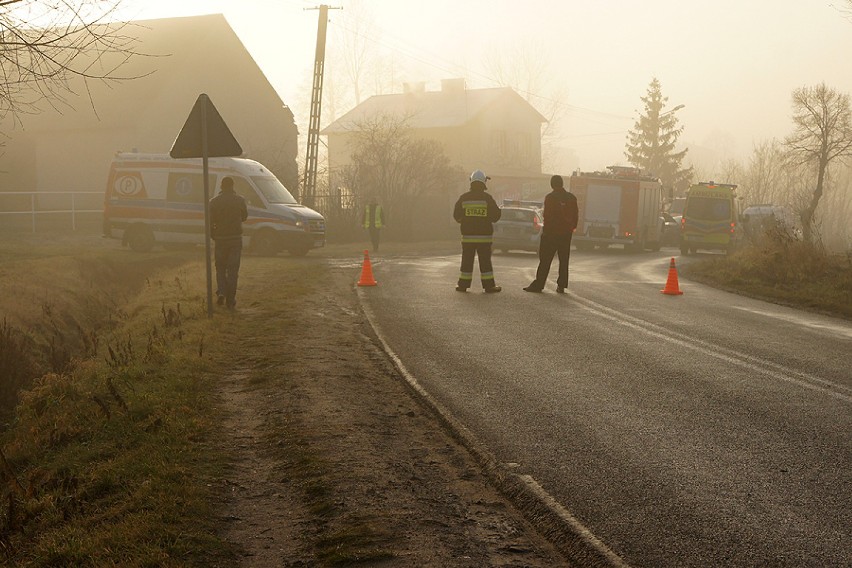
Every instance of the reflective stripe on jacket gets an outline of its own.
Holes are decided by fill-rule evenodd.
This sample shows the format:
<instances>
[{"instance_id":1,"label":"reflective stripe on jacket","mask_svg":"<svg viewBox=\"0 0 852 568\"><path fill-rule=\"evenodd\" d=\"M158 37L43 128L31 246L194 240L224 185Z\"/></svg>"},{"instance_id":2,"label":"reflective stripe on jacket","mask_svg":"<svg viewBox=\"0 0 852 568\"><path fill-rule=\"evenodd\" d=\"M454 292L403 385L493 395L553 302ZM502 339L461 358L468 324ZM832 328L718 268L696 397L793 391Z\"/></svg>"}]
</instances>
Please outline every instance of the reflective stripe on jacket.
<instances>
[{"instance_id":1,"label":"reflective stripe on jacket","mask_svg":"<svg viewBox=\"0 0 852 568\"><path fill-rule=\"evenodd\" d=\"M501 216L501 211L491 195L486 193L484 184L473 182L471 190L461 195L455 205L453 214L456 221L460 223L460 229L463 236L463 242L491 242L490 238L493 233L493 223L499 220ZM481 188L475 186L481 184Z\"/></svg>"},{"instance_id":2,"label":"reflective stripe on jacket","mask_svg":"<svg viewBox=\"0 0 852 568\"><path fill-rule=\"evenodd\" d=\"M367 204L365 208L363 220L363 227L368 229L372 227L379 229L383 227L383 211L381 205L375 205ZM372 208L372 214L370 213Z\"/></svg>"}]
</instances>

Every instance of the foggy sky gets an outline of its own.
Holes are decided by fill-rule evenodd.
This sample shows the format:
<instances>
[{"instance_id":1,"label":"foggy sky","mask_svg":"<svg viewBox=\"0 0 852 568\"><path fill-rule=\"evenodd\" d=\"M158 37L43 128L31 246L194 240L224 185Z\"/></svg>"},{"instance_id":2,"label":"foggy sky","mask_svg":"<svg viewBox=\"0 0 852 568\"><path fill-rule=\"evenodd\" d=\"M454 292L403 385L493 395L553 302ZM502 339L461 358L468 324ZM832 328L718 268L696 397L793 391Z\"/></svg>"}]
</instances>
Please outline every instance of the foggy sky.
<instances>
[{"instance_id":1,"label":"foggy sky","mask_svg":"<svg viewBox=\"0 0 852 568\"><path fill-rule=\"evenodd\" d=\"M532 44L545 48L551 69L540 90L545 103L557 92L564 109L558 145L572 149L584 169L595 169L623 160L625 136L642 107L641 100L653 76L658 78L671 106L686 105L677 115L685 129L681 141L702 155L712 150L718 158L747 156L753 143L790 133L790 94L793 89L822 82L842 92L852 93L852 21L825 0L717 0L711 3L704 0L614 0L595 2L488 0L434 0L426 4L404 0L361 0L362 7L373 16L373 28L362 39L398 64L399 92L403 81L427 81L427 89L438 89L442 78L465 77L470 87L496 86L484 67L488 53L522 51ZM313 66L318 12L305 10L319 3L299 0L229 0L171 2L128 2L130 11L144 18L222 12L301 124L307 122L306 94ZM338 48L341 29L351 29L351 0L340 0L344 10L330 12L329 56Z\"/></svg>"}]
</instances>

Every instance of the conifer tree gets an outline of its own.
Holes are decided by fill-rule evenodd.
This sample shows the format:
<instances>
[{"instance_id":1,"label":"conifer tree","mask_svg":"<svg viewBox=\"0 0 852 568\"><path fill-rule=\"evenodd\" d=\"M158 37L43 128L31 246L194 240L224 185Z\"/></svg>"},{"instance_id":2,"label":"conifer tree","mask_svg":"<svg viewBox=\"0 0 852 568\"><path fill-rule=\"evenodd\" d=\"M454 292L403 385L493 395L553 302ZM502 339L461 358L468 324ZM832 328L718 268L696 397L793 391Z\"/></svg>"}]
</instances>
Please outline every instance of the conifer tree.
<instances>
[{"instance_id":1,"label":"conifer tree","mask_svg":"<svg viewBox=\"0 0 852 568\"><path fill-rule=\"evenodd\" d=\"M693 176L693 167L683 168L681 164L688 150L675 151L676 142L684 128L678 125L678 120L675 114L679 107L664 112L663 109L669 98L662 95L660 83L655 77L650 84L646 96L640 97L645 107L644 112L635 123L633 129L628 133L625 155L631 164L655 176L659 177L666 191L672 191L676 194L682 193L690 184Z\"/></svg>"}]
</instances>

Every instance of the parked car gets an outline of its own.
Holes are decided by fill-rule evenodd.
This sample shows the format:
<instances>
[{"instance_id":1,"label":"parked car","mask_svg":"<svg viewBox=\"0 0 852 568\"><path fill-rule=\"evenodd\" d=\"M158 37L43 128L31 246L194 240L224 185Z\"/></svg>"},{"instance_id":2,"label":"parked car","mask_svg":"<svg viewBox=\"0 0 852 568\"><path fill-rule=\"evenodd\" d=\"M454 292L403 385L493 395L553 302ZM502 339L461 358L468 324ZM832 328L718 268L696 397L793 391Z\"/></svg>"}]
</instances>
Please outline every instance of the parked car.
<instances>
[{"instance_id":1,"label":"parked car","mask_svg":"<svg viewBox=\"0 0 852 568\"><path fill-rule=\"evenodd\" d=\"M742 222L746 236L750 239L754 240L764 235L771 230L779 230L793 238L797 239L801 238L801 225L798 219L790 208L771 204L749 206L742 213Z\"/></svg>"},{"instance_id":2,"label":"parked car","mask_svg":"<svg viewBox=\"0 0 852 568\"><path fill-rule=\"evenodd\" d=\"M516 250L538 252L540 239L543 224L543 204L536 202L505 201L501 209L501 218L494 226L493 249L505 253L511 250Z\"/></svg>"},{"instance_id":3,"label":"parked car","mask_svg":"<svg viewBox=\"0 0 852 568\"><path fill-rule=\"evenodd\" d=\"M676 218L667 212L663 212L661 215L663 226L661 241L662 246L669 246L678 247L680 244L680 218Z\"/></svg>"}]
</instances>

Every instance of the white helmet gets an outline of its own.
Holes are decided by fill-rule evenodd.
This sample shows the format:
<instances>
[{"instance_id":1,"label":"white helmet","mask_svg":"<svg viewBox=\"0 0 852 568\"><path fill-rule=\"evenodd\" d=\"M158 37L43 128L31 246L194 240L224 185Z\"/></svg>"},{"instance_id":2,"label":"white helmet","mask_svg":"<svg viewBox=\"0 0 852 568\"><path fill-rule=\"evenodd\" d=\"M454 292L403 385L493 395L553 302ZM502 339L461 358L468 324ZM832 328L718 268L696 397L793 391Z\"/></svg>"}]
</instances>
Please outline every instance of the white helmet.
<instances>
[{"instance_id":1,"label":"white helmet","mask_svg":"<svg viewBox=\"0 0 852 568\"><path fill-rule=\"evenodd\" d=\"M475 170L470 176L470 182L478 181L484 183L491 178L486 176L484 172L480 170Z\"/></svg>"}]
</instances>

